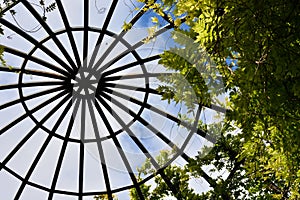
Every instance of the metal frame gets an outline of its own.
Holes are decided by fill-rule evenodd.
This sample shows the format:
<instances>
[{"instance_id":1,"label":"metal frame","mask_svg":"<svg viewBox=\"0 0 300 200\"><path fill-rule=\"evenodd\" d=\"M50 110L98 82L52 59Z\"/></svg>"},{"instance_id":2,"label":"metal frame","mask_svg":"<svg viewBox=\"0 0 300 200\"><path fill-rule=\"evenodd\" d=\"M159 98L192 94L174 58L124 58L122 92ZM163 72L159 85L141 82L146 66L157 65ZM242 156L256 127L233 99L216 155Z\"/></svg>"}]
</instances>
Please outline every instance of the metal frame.
<instances>
[{"instance_id":1,"label":"metal frame","mask_svg":"<svg viewBox=\"0 0 300 200\"><path fill-rule=\"evenodd\" d=\"M28 1L22 0L3 10L6 12L14 6L20 3L24 5L36 19L47 33L47 37L40 41L3 18L0 19L2 26L13 31L34 45L33 49L28 53L6 46L5 52L24 59L21 69L9 69L5 67L0 67L0 73L19 73L18 84L0 85L0 91L12 89L18 89L19 99L0 105L0 111L20 103L26 112L4 127L0 127L0 135L4 134L11 128L26 118L30 118L36 125L14 148L4 160L0 162L0 170L6 171L22 182L14 198L19 200L25 187L29 185L48 192L48 199L52 199L54 194L61 194L75 196L80 200L85 196L91 196L101 194L107 194L110 200L114 194L134 187L142 200L144 198L139 186L155 176L154 173L141 181L137 180L118 140L116 136L125 130L132 140L150 160L152 164L157 170L157 174L162 177L173 193L179 193L164 172L164 166L162 169L148 151L138 139L129 127L136 121L142 124L172 148L175 144L166 137L152 125L147 122L141 115L145 109L150 109L154 112L184 126L190 130L187 140L183 146L186 146L190 138L196 133L214 143L215 139L202 130L196 128L196 124L189 124L170 114L158 108L153 107L147 102L149 94L159 95L157 91L149 87L149 77L158 77L162 73L150 73L146 71L144 64L160 59L159 54L146 58L141 58L136 49L145 43L141 41L131 46L124 38L126 31L122 31L118 34L109 31L108 26L119 0L113 0L112 4L108 11L103 27L97 28L89 26L89 1L84 1L84 27L71 27L61 0L56 0L57 8L61 15L65 28L64 30L54 32ZM102 161L102 170L107 191L86 192L83 185L84 173L84 144L96 142L98 147L99 155ZM59 157L52 182L51 187L47 188L41 185L29 181L30 178L53 136L63 141L63 145ZM56 186L68 143L75 143L80 145L79 156L79 186L77 192L57 190ZM133 184L115 189L111 188L110 181L104 156L102 142L111 139L119 151ZM41 147L25 177L21 176L8 167L8 163L21 148L40 128L49 134ZM95 133L99 130L95 113L100 115L110 135L102 138L96 134L96 139L78 139L70 138L70 133L74 125L74 118L81 102L83 109L88 108L93 122ZM80 68L88 70L92 68L99 81L95 96L96 100L92 101L79 94L74 94L75 79L77 74L81 73ZM119 42L126 46L127 50L122 53L105 65L101 65L108 54ZM115 84L111 82L120 79L134 79L137 78L145 78L145 87L138 88L128 85ZM27 106L26 101L51 93L58 92L53 98L49 99L32 109ZM110 45L101 58L97 60L96 56L105 35L115 38L114 42ZM120 88L139 91L145 94L143 101L112 90L111 88ZM23 83L24 74L29 74L54 79L57 81ZM50 103L60 99L59 103L41 119L37 119L33 114ZM74 112L73 116L69 120L68 128L65 136L55 133L68 112ZM134 119L129 123L125 123L107 102L111 102L122 110L126 111ZM64 104L66 107L51 130L43 125ZM41 50L61 65L63 69L39 58L32 56L37 49ZM27 96L23 94L23 88L33 88L39 86L56 86L52 89ZM111 70L107 69L128 54L132 54L136 61ZM125 76L113 75L116 73L137 65L141 66L143 73ZM57 37L66 33L75 56L75 60L73 60L64 46ZM64 61L43 44L50 40L54 41L68 62ZM101 106L111 113L122 127L119 131L114 131ZM127 100L141 107L137 114L119 102L114 96ZM29 61L33 62L55 71L55 73L26 69ZM98 38L93 52L88 52L89 32L98 33ZM83 32L83 52L78 52L76 41L72 34L76 32ZM129 22L133 25L142 17L145 11L141 9ZM173 24L169 23L154 34L159 35L168 30L173 28ZM191 158L182 151L178 155L187 161ZM201 106L198 107L195 121L199 120ZM224 112L222 108L215 106L214 109ZM89 54L93 55L90 61L86 62ZM82 126L81 137L84 138L84 130ZM82 53L84 62L79 58ZM176 159L175 156L166 166ZM210 177L203 172L204 176ZM87 90L85 87L80 90ZM82 110L83 114L87 110ZM90 73L87 78L91 77Z\"/></svg>"}]
</instances>

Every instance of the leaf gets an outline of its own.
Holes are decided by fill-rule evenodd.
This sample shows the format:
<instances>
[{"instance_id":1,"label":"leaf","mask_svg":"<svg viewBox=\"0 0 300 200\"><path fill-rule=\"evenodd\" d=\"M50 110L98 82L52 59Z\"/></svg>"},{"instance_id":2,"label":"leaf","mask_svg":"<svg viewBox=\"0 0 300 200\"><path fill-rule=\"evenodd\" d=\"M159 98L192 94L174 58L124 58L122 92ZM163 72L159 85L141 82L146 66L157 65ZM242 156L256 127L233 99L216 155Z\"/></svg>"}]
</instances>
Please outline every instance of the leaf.
<instances>
[{"instance_id":1,"label":"leaf","mask_svg":"<svg viewBox=\"0 0 300 200\"><path fill-rule=\"evenodd\" d=\"M151 19L152 23L157 24L159 23L159 21L157 17L151 17Z\"/></svg>"},{"instance_id":2,"label":"leaf","mask_svg":"<svg viewBox=\"0 0 300 200\"><path fill-rule=\"evenodd\" d=\"M44 0L40 0L40 2L39 2L41 6L44 6L45 5Z\"/></svg>"},{"instance_id":3,"label":"leaf","mask_svg":"<svg viewBox=\"0 0 300 200\"><path fill-rule=\"evenodd\" d=\"M124 22L122 27L124 31L127 31L131 29L132 28L132 24L130 23L128 23Z\"/></svg>"},{"instance_id":4,"label":"leaf","mask_svg":"<svg viewBox=\"0 0 300 200\"><path fill-rule=\"evenodd\" d=\"M180 18L177 18L174 22L175 27L179 27L182 23Z\"/></svg>"},{"instance_id":5,"label":"leaf","mask_svg":"<svg viewBox=\"0 0 300 200\"><path fill-rule=\"evenodd\" d=\"M46 12L51 12L55 10L56 8L56 3L54 3L56 2L52 3L48 6L45 8Z\"/></svg>"}]
</instances>

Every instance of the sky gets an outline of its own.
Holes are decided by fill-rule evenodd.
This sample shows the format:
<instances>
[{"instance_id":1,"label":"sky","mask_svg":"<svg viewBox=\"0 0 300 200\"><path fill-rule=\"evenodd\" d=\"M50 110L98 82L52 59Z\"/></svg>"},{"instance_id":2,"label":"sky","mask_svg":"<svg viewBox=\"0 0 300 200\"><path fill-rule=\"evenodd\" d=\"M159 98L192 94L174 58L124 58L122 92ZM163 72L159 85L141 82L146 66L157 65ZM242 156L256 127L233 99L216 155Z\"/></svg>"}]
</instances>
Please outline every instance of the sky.
<instances>
[{"instance_id":1,"label":"sky","mask_svg":"<svg viewBox=\"0 0 300 200\"><path fill-rule=\"evenodd\" d=\"M48 102L43 108L33 113L34 118L26 117L0 135L0 162L8 161L5 165L23 178L27 175L35 158L42 146L46 144L45 150L29 178L30 182L49 188L51 186L63 144L62 138L66 136L69 120L73 113L69 112L63 117L56 131L57 135L51 138L47 146L46 142L49 137L47 130L52 130L68 104L64 102L51 117L46 117L49 112L63 100L65 96L52 101L46 102L60 93L58 92L46 93L40 97L31 99L26 101L27 109L32 110L41 103ZM148 129L154 127L180 148L184 143L190 132L186 128L177 126L175 122L166 118L166 114L161 114L155 108L177 117L178 113L186 114L187 109L182 105L161 101L160 96L151 94L149 96L147 102L151 109L141 109L140 105L129 102L130 96L142 103L145 98L145 93L132 89L113 88L111 97L121 104L120 105L106 99L104 102L116 112L112 116L102 103L100 107L115 132L119 132L116 138L120 142L134 174L147 158L129 136L131 133L135 135L153 157L157 156L162 149L172 149ZM83 192L106 191L97 144L93 141L97 140L96 133L103 139L102 146L112 189L115 189L132 184L126 168L113 141L109 136L109 132L100 116L95 113L96 129L92 120L92 113L87 107L85 111L86 119L81 109L85 108L84 104L79 104L79 111L76 115L74 125L69 136L75 140L79 140L82 129L86 137L85 144L84 175ZM79 183L79 143L73 142L68 142L62 165L55 188L72 192L78 191ZM20 102L6 108L1 107L11 101L20 99L17 87L13 89L0 89L0 126L0 130L26 113L24 107ZM146 88L146 78L127 79L127 75L134 74L153 73L165 72L165 69L154 61L146 64L144 68L138 65L111 75L108 77L121 76L122 78L111 82L118 85L128 85L134 88ZM137 11L130 0L119 1L107 29L113 34L120 34L123 23L130 20ZM168 31L148 44L144 44L135 50L141 58L147 58L175 45ZM112 1L108 0L100 1L90 1L89 27L103 28L105 18L109 11ZM3 18L15 25L20 24L22 29L31 30L40 24L20 2L14 9L17 13L14 19L8 12ZM0 199L14 199L21 182L4 168L0 172ZM123 38L130 44L136 44L148 35L148 27L153 26L150 13L143 16ZM16 49L25 53L30 52L34 45L7 28L5 28L4 36L0 36L0 44ZM71 0L62 0L71 27L79 27L83 25L83 1ZM48 199L48 192L26 185L19 199ZM185 151L189 156L195 156L204 144L209 144L206 140L194 135L187 144ZM47 23L53 32L63 30L64 26L57 9L47 15ZM20 74L0 71L0 87L11 84L18 84ZM38 128L22 148L9 159L9 155L17 145L44 117L43 128ZM127 50L126 44L119 42L117 46L111 50L102 63L102 66L108 63L114 58ZM59 85L60 80L27 74L22 77L22 83L51 82L56 81ZM60 69L64 68L49 55L38 48L32 55ZM37 93L52 90L58 86L36 86L28 88L22 88L22 92L25 97ZM43 44L64 62L68 62L61 50L51 39ZM75 55L72 50L66 32L57 37L72 59L75 60ZM42 71L59 75L56 71L31 61L26 64L26 69ZM4 54L8 65L18 68L22 66L23 58L9 54ZM106 72L136 61L134 55L130 54L112 65ZM105 35L97 57L100 58L114 41L114 37ZM191 185L199 192L207 190L209 185L202 179L196 180L191 180ZM206 123L213 123L216 112L207 109L199 117ZM78 51L83 52L83 33L79 31L73 32ZM99 33L91 31L89 35L89 60ZM39 42L47 36L47 31L42 28L36 32L28 34ZM54 194L53 200L78 199L74 196ZM132 122L133 118L139 115L149 124L146 128L141 122ZM161 82L156 78L149 78L150 87L155 88ZM30 1L32 6L38 13L42 14L42 9L36 5L39 1ZM129 199L127 191L115 194L122 200ZM180 157L173 162L178 165L184 165L184 161ZM126 131L120 131L120 122L128 125ZM78 75L74 80L75 84L84 78ZM142 7L141 3L134 2L135 6ZM83 59L82 53L78 53L82 62ZM93 199L91 195L83 199ZM45 1L47 6L52 1ZM76 100L74 100L72 109L76 104ZM90 70L82 72L89 74ZM190 114L191 119L196 115ZM89 79L86 84L90 84Z\"/></svg>"}]
</instances>

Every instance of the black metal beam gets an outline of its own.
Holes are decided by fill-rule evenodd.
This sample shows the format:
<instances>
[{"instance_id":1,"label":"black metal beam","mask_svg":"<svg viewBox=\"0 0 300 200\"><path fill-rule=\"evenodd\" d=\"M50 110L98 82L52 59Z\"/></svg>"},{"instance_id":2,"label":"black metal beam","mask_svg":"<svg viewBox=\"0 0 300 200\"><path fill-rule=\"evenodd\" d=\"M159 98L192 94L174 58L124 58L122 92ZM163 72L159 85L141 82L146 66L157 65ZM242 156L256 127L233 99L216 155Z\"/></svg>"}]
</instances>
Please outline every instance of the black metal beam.
<instances>
[{"instance_id":1,"label":"black metal beam","mask_svg":"<svg viewBox=\"0 0 300 200\"><path fill-rule=\"evenodd\" d=\"M189 129L191 129L191 124L187 123L188 122L183 121L175 116L174 116L151 105L146 102L142 102L139 100L129 96L121 93L117 91L114 91L108 88L104 88L103 90L109 93L114 95L131 102L141 106L145 108L149 109L154 112L171 120ZM196 133L203 137L209 141L213 143L217 142L215 141L217 140L204 131L200 129L197 129Z\"/></svg>"},{"instance_id":2,"label":"black metal beam","mask_svg":"<svg viewBox=\"0 0 300 200\"><path fill-rule=\"evenodd\" d=\"M78 69L81 65L81 62L79 54L75 40L73 35L72 32L71 25L70 27L69 21L67 17L66 13L61 2L61 0L56 0L56 3L62 18L65 28L66 31L72 48L76 62L77 66Z\"/></svg>"},{"instance_id":3,"label":"black metal beam","mask_svg":"<svg viewBox=\"0 0 300 200\"><path fill-rule=\"evenodd\" d=\"M106 188L107 194L109 199L112 199L112 193L110 183L107 166L106 163L103 149L102 142L98 139L100 138L99 134L99 130L100 130L97 124L96 117L94 112L92 100L88 100L87 103L93 126L93 129L95 134L97 146L101 164L103 174Z\"/></svg>"},{"instance_id":4,"label":"black metal beam","mask_svg":"<svg viewBox=\"0 0 300 200\"><path fill-rule=\"evenodd\" d=\"M98 37L97 41L95 45L94 50L91 57L88 67L88 68L92 68L92 65L93 67L97 55L99 51L101 45L103 41L104 36L109 24L112 17L114 13L116 7L118 3L118 0L113 0L108 13L106 17L105 21L102 27L102 31Z\"/></svg>"},{"instance_id":5,"label":"black metal beam","mask_svg":"<svg viewBox=\"0 0 300 200\"><path fill-rule=\"evenodd\" d=\"M14 199L19 199L25 187L28 183L29 179L34 171L38 163L45 151L51 140L53 136L54 135L48 135L48 137L47 137L31 165L24 179L23 180L21 185L18 190L17 194L16 194ZM59 126L62 122L64 118L69 111L72 105L72 100L70 100L69 99L70 97L68 96L62 100L56 107L56 108L60 108L62 106L69 100L69 103L67 105L63 112L60 116L55 123L55 125L52 130L54 132L56 131ZM49 116L53 115L56 111L55 107L54 110L53 108L44 119L49 119Z\"/></svg>"},{"instance_id":6,"label":"black metal beam","mask_svg":"<svg viewBox=\"0 0 300 200\"><path fill-rule=\"evenodd\" d=\"M73 112L73 116L71 116L69 121L68 126L65 137L65 139L63 142L59 157L57 163L57 164L53 178L50 190L48 197L49 200L52 199L55 192L55 188L58 180L59 175L62 165L65 153L67 148L68 142L68 140L67 140L70 136L71 132L73 128L74 123L74 119L76 116L80 102L79 100L73 100L75 105L74 106Z\"/></svg>"},{"instance_id":7,"label":"black metal beam","mask_svg":"<svg viewBox=\"0 0 300 200\"><path fill-rule=\"evenodd\" d=\"M62 66L71 74L73 73L73 72L72 68L68 67L70 66L68 65L54 53L31 36L23 31L19 28L3 18L0 18L0 23L2 24L16 33L31 43L38 48L39 48L52 58L58 63Z\"/></svg>"},{"instance_id":8,"label":"black metal beam","mask_svg":"<svg viewBox=\"0 0 300 200\"><path fill-rule=\"evenodd\" d=\"M78 70L77 69L77 67L73 60L70 56L69 54L58 38L57 38L55 33L54 33L46 22L42 18L40 15L32 6L28 1L21 1L23 4L30 12L44 29L49 35L60 50L69 63L73 70L74 71Z\"/></svg>"}]
</instances>

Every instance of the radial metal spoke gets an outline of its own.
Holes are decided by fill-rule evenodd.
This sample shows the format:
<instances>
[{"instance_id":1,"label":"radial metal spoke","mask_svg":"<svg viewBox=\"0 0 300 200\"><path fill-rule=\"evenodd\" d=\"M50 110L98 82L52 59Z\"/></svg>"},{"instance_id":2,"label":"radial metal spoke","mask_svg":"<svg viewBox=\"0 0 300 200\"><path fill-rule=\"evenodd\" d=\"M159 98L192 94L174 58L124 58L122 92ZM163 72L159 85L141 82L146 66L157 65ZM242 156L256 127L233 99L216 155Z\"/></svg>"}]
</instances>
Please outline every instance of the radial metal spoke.
<instances>
[{"instance_id":1,"label":"radial metal spoke","mask_svg":"<svg viewBox=\"0 0 300 200\"><path fill-rule=\"evenodd\" d=\"M0 105L0 110L7 108L11 106L13 106L19 103L23 102L36 98L46 95L48 95L52 93L60 91L65 89L65 86L61 86L56 88L55 88L44 91L38 93L32 94L28 96L23 97L9 102L4 104Z\"/></svg>"},{"instance_id":2,"label":"radial metal spoke","mask_svg":"<svg viewBox=\"0 0 300 200\"><path fill-rule=\"evenodd\" d=\"M121 145L118 140L114 134L114 132L108 120L100 106L98 102L99 101L95 101L95 105L98 112L105 125L111 136L113 141L116 146L119 153L130 177L140 197L141 197L144 199L143 195L140 189L136 178L134 174L127 158L125 154Z\"/></svg>"},{"instance_id":3,"label":"radial metal spoke","mask_svg":"<svg viewBox=\"0 0 300 200\"><path fill-rule=\"evenodd\" d=\"M105 87L110 88L115 88L128 90L135 91L143 92L147 93L147 92L155 94L154 91L155 91L157 90L151 89L149 90L153 90L153 92L150 91L146 88L142 87L139 87L127 85L112 83L105 83Z\"/></svg>"},{"instance_id":4,"label":"radial metal spoke","mask_svg":"<svg viewBox=\"0 0 300 200\"><path fill-rule=\"evenodd\" d=\"M79 169L79 200L82 200L83 196L84 178L84 162L85 156L84 149L84 144L83 142L85 138L85 133L86 115L86 100L84 99L82 100L81 109L81 119L80 124L81 122L80 131L80 141L81 139L80 148Z\"/></svg>"},{"instance_id":5,"label":"radial metal spoke","mask_svg":"<svg viewBox=\"0 0 300 200\"><path fill-rule=\"evenodd\" d=\"M127 31L123 29L121 33L119 35L108 48L104 53L98 60L94 66L94 68L101 65L105 59L116 46L118 43L118 42L122 40L124 36L127 32ZM130 24L133 26L142 16L146 11L147 10L147 6L146 5L142 7L137 14L133 17L129 23ZM94 60L93 63L94 65Z\"/></svg>"},{"instance_id":6,"label":"radial metal spoke","mask_svg":"<svg viewBox=\"0 0 300 200\"><path fill-rule=\"evenodd\" d=\"M67 33L72 49L72 50L74 53L75 58L78 69L81 65L81 62L79 54L75 40L73 35L71 31L71 27L65 11L61 2L61 0L56 0L56 3L61 15L66 31L67 29Z\"/></svg>"},{"instance_id":7,"label":"radial metal spoke","mask_svg":"<svg viewBox=\"0 0 300 200\"><path fill-rule=\"evenodd\" d=\"M109 108L108 110L111 114L116 120L125 130L128 135L132 140L140 149L143 153L150 161L156 170L159 170L161 166L159 166L159 165L153 157L148 151L146 147L142 144L132 131L128 128L124 122L114 111L99 95L97 99L100 100L102 104ZM163 171L159 171L159 173L162 177L173 193L177 194L178 193L177 191L169 179L164 173Z\"/></svg>"},{"instance_id":8,"label":"radial metal spoke","mask_svg":"<svg viewBox=\"0 0 300 200\"><path fill-rule=\"evenodd\" d=\"M146 102L141 102L141 101L134 98L113 90L106 88L104 88L105 91L109 93L131 102L144 107L154 112L171 120L189 129L191 129L191 124L188 123L174 116L151 105ZM216 138L214 138L204 131L200 129L197 129L197 134L198 134L206 139L211 142L214 143L216 142Z\"/></svg>"},{"instance_id":9,"label":"radial metal spoke","mask_svg":"<svg viewBox=\"0 0 300 200\"><path fill-rule=\"evenodd\" d=\"M47 106L54 101L58 99L68 93L65 91L63 91L61 92L55 96L51 98L43 103L37 106L31 110L29 110L24 114L16 119L12 122L0 130L0 135L4 134L7 131L25 119L30 116L32 116L32 114L43 108Z\"/></svg>"},{"instance_id":10,"label":"radial metal spoke","mask_svg":"<svg viewBox=\"0 0 300 200\"><path fill-rule=\"evenodd\" d=\"M27 59L36 63L42 66L52 70L58 73L57 75L53 73L48 73L49 74L51 74L51 76L50 78L66 79L66 77L70 75L69 74L69 73L58 67L54 65L53 64L38 58L31 55L30 57L27 53L22 52L12 48L4 46L5 53L6 52L12 54L16 56L23 57L21 58ZM30 70L30 69L27 71L38 71L36 70ZM43 71L44 74L48 74L46 73L48 72ZM62 75L67 76L65 77L61 76ZM61 75L59 75L60 73ZM26 69L25 70L26 72Z\"/></svg>"},{"instance_id":11,"label":"radial metal spoke","mask_svg":"<svg viewBox=\"0 0 300 200\"><path fill-rule=\"evenodd\" d=\"M176 144L171 141L157 129L152 125L150 124L143 118L139 115L138 115L133 111L118 101L112 97L104 93L102 93L102 96L108 100L116 105L124 111L128 113L128 114L136 119L145 127L150 130L153 134L157 136L166 144L171 148L174 148L179 149Z\"/></svg>"},{"instance_id":12,"label":"radial metal spoke","mask_svg":"<svg viewBox=\"0 0 300 200\"><path fill-rule=\"evenodd\" d=\"M0 90L15 89L19 87L26 88L34 87L45 86L58 86L58 85L60 86L66 84L63 82L33 82L31 83L14 84L4 85L0 85Z\"/></svg>"},{"instance_id":13,"label":"radial metal spoke","mask_svg":"<svg viewBox=\"0 0 300 200\"><path fill-rule=\"evenodd\" d=\"M68 138L70 138L71 132L73 128L74 123L74 119L76 116L80 102L79 100L75 100L75 105L73 110L73 114L70 118L64 141L62 145L62 146L55 171L52 181L51 188L48 197L48 199L52 199L55 192L56 185L58 180L59 174L60 173L64 157L67 148L68 142Z\"/></svg>"},{"instance_id":14,"label":"radial metal spoke","mask_svg":"<svg viewBox=\"0 0 300 200\"><path fill-rule=\"evenodd\" d=\"M4 160L0 168L1 171L2 167L6 165L10 160L19 150L36 132L40 127L41 126L57 111L61 106L63 106L68 99L70 99L70 95L68 95L63 100L62 99L58 105L57 105L52 109L49 112L44 118L42 118L40 122L34 126L32 130L27 134L26 135L10 153Z\"/></svg>"},{"instance_id":15,"label":"radial metal spoke","mask_svg":"<svg viewBox=\"0 0 300 200\"><path fill-rule=\"evenodd\" d=\"M160 59L160 56L158 55L153 55L155 56L148 57L144 59L142 59L138 61L132 62L130 63L116 68L103 72L102 76L105 77L118 72L129 69L129 68L137 66L149 62Z\"/></svg>"},{"instance_id":16,"label":"radial metal spoke","mask_svg":"<svg viewBox=\"0 0 300 200\"><path fill-rule=\"evenodd\" d=\"M147 73L145 74L134 74L124 75L114 76L104 77L103 80L106 81L110 81L123 80L132 79L147 78L154 77L156 78L162 76L169 76L172 74L170 73Z\"/></svg>"},{"instance_id":17,"label":"radial metal spoke","mask_svg":"<svg viewBox=\"0 0 300 200\"><path fill-rule=\"evenodd\" d=\"M15 199L19 199L24 189L36 167L41 158L50 142L53 136L54 135L48 135L48 136L44 142L44 143L40 149L31 166L22 182L21 186L20 186L18 191L15 197ZM69 102L63 112L60 116L56 122L54 128L53 126L52 132L56 132L56 131L58 127L61 123L66 115L69 111L72 105L72 101L70 99ZM62 106L66 103L67 98L63 99L57 107L58 108ZM51 113L47 115L51 115L55 113L53 112L51 112ZM45 119L49 119L49 117L45 118ZM56 110L54 109L53 109L54 111Z\"/></svg>"},{"instance_id":18,"label":"radial metal spoke","mask_svg":"<svg viewBox=\"0 0 300 200\"><path fill-rule=\"evenodd\" d=\"M146 127L153 133L155 134L171 148L173 149L174 147L178 150L180 150L180 155L188 162L190 159L190 157L181 150L179 149L184 149L185 147L182 147L187 144L181 145L183 146L180 148L175 145L175 144L162 134L162 133L140 116L135 114L132 110L129 109L125 106L119 102L115 99L104 93L102 93L102 95L103 97L117 105L117 106L123 110L128 112L128 114L135 118L142 124ZM167 162L166 165L167 165L171 164L174 160L175 156L174 158ZM206 174L204 171L202 172L205 174ZM192 130L191 133L193 132Z\"/></svg>"},{"instance_id":19,"label":"radial metal spoke","mask_svg":"<svg viewBox=\"0 0 300 200\"><path fill-rule=\"evenodd\" d=\"M35 46L39 48L43 51L49 56L52 58L58 63L62 66L71 74L73 73L72 67L71 69L63 60L62 60L55 54L50 50L35 39L31 36L26 33L19 28L2 18L0 18L0 23L4 25L5 26L18 34L31 43Z\"/></svg>"},{"instance_id":20,"label":"radial metal spoke","mask_svg":"<svg viewBox=\"0 0 300 200\"><path fill-rule=\"evenodd\" d=\"M84 1L84 6L83 11L84 9L84 21L83 38L83 66L81 66L85 69L87 68L88 64L87 65L88 59L87 61L88 53L88 48L89 40L88 42L89 36L88 30L89 24L89 1Z\"/></svg>"},{"instance_id":21,"label":"radial metal spoke","mask_svg":"<svg viewBox=\"0 0 300 200\"><path fill-rule=\"evenodd\" d=\"M30 75L34 75L44 77L56 79L61 80L67 80L67 78L63 76L61 76L57 74L52 73L43 71L23 69L17 68L4 67L0 67L0 71L12 73L16 73L18 74L22 72L25 74Z\"/></svg>"},{"instance_id":22,"label":"radial metal spoke","mask_svg":"<svg viewBox=\"0 0 300 200\"><path fill-rule=\"evenodd\" d=\"M93 105L91 101L88 101L87 103L88 105L90 116L92 120L93 127L97 143L97 146L100 159L101 164L105 182L107 194L110 200L111 198L112 200L112 194L109 177L108 175L108 171L105 159L102 143L99 139L100 139L99 132L99 126L98 128L96 117L94 112Z\"/></svg>"},{"instance_id":23,"label":"radial metal spoke","mask_svg":"<svg viewBox=\"0 0 300 200\"><path fill-rule=\"evenodd\" d=\"M156 95L162 96L163 94L162 92L158 92L157 89L149 88L138 87L134 86L126 85L115 83L105 83L105 87L110 88L115 88L129 90L142 92L149 93ZM222 107L215 104L211 104L209 105L203 104L203 108L204 107L208 108L217 112L224 113L225 113L231 110ZM194 103L197 104L197 102Z\"/></svg>"},{"instance_id":24,"label":"radial metal spoke","mask_svg":"<svg viewBox=\"0 0 300 200\"><path fill-rule=\"evenodd\" d=\"M115 63L120 60L127 55L140 47L145 44L144 40L148 38L146 37L144 38L131 47L124 51L109 62L103 66L101 66L101 65L104 60L104 59L98 61L95 65L96 66L95 68L97 71L97 73L101 73L107 69L108 68ZM167 25L162 28L156 31L153 35L153 37L155 37L165 32L171 28L173 26L169 25ZM106 50L107 54L109 54L110 53L112 49L107 48L109 49ZM104 56L104 55L100 58L104 58L108 55ZM113 42L117 41L119 39L117 39Z\"/></svg>"},{"instance_id":25,"label":"radial metal spoke","mask_svg":"<svg viewBox=\"0 0 300 200\"><path fill-rule=\"evenodd\" d=\"M79 200L82 200L83 198L83 191L84 175L84 158L85 160L84 153L84 145L81 141L80 145L79 154L79 182L78 190L79 192Z\"/></svg>"},{"instance_id":26,"label":"radial metal spoke","mask_svg":"<svg viewBox=\"0 0 300 200\"><path fill-rule=\"evenodd\" d=\"M192 127L192 129L189 134L187 138L185 139L184 143L180 149L180 151L177 151L177 155L182 154L183 152L183 151L189 142L194 132L196 132L197 126L198 121L200 116L201 108L198 108L196 114L194 123ZM161 170L157 173L159 173L173 193L173 194L177 196L178 199L182 199L182 196L180 192L176 187L179 187L177 186L175 187L170 180L170 179L164 172L164 170ZM163 166L165 167L171 164L171 162L169 161Z\"/></svg>"},{"instance_id":27,"label":"radial metal spoke","mask_svg":"<svg viewBox=\"0 0 300 200\"><path fill-rule=\"evenodd\" d=\"M102 41L103 43L104 34L106 31L110 22L112 16L114 12L118 2L118 0L113 0L112 5L111 5L108 13L103 26L102 28L102 32L100 34L98 38L93 52L89 63L88 68L92 68L93 64L94 64L95 60L100 48Z\"/></svg>"},{"instance_id":28,"label":"radial metal spoke","mask_svg":"<svg viewBox=\"0 0 300 200\"><path fill-rule=\"evenodd\" d=\"M46 31L52 38L52 39L57 46L60 50L64 56L66 58L73 69L75 72L77 68L76 65L65 48L62 44L58 39L54 33L48 25L42 18L39 14L32 6L28 1L21 1L23 4L31 13L36 19L39 23Z\"/></svg>"},{"instance_id":29,"label":"radial metal spoke","mask_svg":"<svg viewBox=\"0 0 300 200\"><path fill-rule=\"evenodd\" d=\"M151 162L156 169L157 169L160 167L158 163L155 160L150 154L146 148L138 139L135 135L128 127L125 123L113 109L99 96L96 97L102 104L110 113L123 128L123 130L127 132L127 133L134 143L135 143Z\"/></svg>"}]
</instances>

